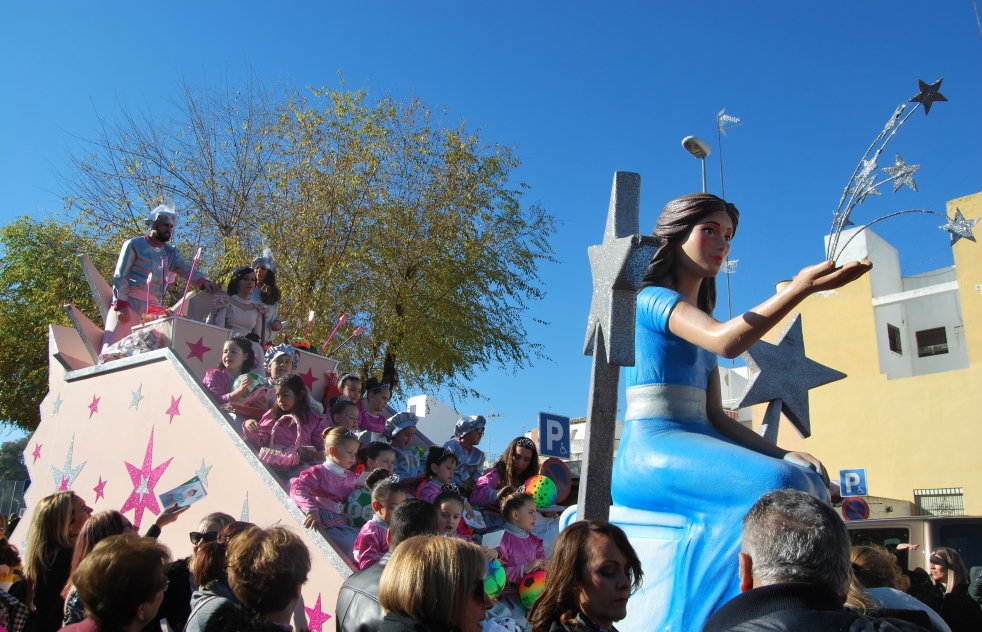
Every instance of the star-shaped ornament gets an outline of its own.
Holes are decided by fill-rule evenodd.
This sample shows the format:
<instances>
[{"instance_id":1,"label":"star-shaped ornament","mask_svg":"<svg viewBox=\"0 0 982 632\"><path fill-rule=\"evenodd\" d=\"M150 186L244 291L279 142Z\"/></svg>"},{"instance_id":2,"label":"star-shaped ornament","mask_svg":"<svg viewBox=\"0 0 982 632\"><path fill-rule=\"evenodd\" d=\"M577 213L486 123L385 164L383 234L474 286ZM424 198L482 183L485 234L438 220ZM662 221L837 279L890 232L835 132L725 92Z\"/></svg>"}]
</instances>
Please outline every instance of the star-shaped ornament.
<instances>
[{"instance_id":1,"label":"star-shaped ornament","mask_svg":"<svg viewBox=\"0 0 982 632\"><path fill-rule=\"evenodd\" d=\"M246 491L243 503L240 514L239 520L242 522L249 522L249 496L248 491Z\"/></svg>"},{"instance_id":2,"label":"star-shaped ornament","mask_svg":"<svg viewBox=\"0 0 982 632\"><path fill-rule=\"evenodd\" d=\"M212 350L203 344L203 337L199 337L198 341L194 343L186 342L189 348L188 359L197 358L199 361L204 362L204 354Z\"/></svg>"},{"instance_id":3,"label":"star-shaped ornament","mask_svg":"<svg viewBox=\"0 0 982 632\"><path fill-rule=\"evenodd\" d=\"M944 77L929 85L919 79L918 81L919 89L919 93L910 99L909 102L915 102L923 104L925 115L928 114L934 102L942 102L948 100L939 91L942 82Z\"/></svg>"},{"instance_id":4,"label":"star-shaped ornament","mask_svg":"<svg viewBox=\"0 0 982 632\"><path fill-rule=\"evenodd\" d=\"M129 408L135 408L138 412L138 407L140 402L145 396L142 395L142 383L136 391L131 392L132 398Z\"/></svg>"},{"instance_id":5,"label":"star-shaped ornament","mask_svg":"<svg viewBox=\"0 0 982 632\"><path fill-rule=\"evenodd\" d=\"M133 509L134 513L133 525L137 528L141 526L144 510L148 509L155 515L159 515L160 508L154 493L155 486L171 462L173 457L156 467L152 467L154 435L154 430L152 429L142 466L138 467L124 461L134 488L124 504L119 510L121 514Z\"/></svg>"},{"instance_id":6,"label":"star-shaped ornament","mask_svg":"<svg viewBox=\"0 0 982 632\"><path fill-rule=\"evenodd\" d=\"M324 632L321 627L332 617L322 610L322 597L319 592L313 608L303 606L308 620L308 629L317 632Z\"/></svg>"},{"instance_id":7,"label":"star-shaped ornament","mask_svg":"<svg viewBox=\"0 0 982 632\"><path fill-rule=\"evenodd\" d=\"M318 378L313 375L313 370L311 366L306 373L300 373L298 374L304 382L308 390L311 390L316 382L318 381Z\"/></svg>"},{"instance_id":8,"label":"star-shaped ornament","mask_svg":"<svg viewBox=\"0 0 982 632\"><path fill-rule=\"evenodd\" d=\"M973 228L977 225L980 220L979 218L965 219L960 210L956 208L954 218L950 220L948 224L940 227L942 229L950 233L951 238L950 245L953 246L958 240L964 238L976 243L973 232Z\"/></svg>"},{"instance_id":9,"label":"star-shaped ornament","mask_svg":"<svg viewBox=\"0 0 982 632\"><path fill-rule=\"evenodd\" d=\"M67 453L63 469L59 469L52 465L50 466L53 474L54 481L57 491L65 491L69 490L77 477L86 464L86 461L72 468L72 463L74 440L73 434Z\"/></svg>"},{"instance_id":10,"label":"star-shaped ornament","mask_svg":"<svg viewBox=\"0 0 982 632\"><path fill-rule=\"evenodd\" d=\"M89 419L91 419L94 413L99 412L98 407L101 398L93 395L93 399L91 403L86 407L90 410Z\"/></svg>"},{"instance_id":11,"label":"star-shaped ornament","mask_svg":"<svg viewBox=\"0 0 982 632\"><path fill-rule=\"evenodd\" d=\"M94 503L98 502L99 498L105 498L104 490L107 483L100 475L99 478L99 483L93 489L96 495Z\"/></svg>"},{"instance_id":12,"label":"star-shaped ornament","mask_svg":"<svg viewBox=\"0 0 982 632\"><path fill-rule=\"evenodd\" d=\"M206 489L208 486L208 476L213 466L208 466L206 467L204 459L202 457L201 465L199 469L194 472L203 485Z\"/></svg>"},{"instance_id":13,"label":"star-shaped ornament","mask_svg":"<svg viewBox=\"0 0 982 632\"><path fill-rule=\"evenodd\" d=\"M804 438L811 436L808 394L810 389L845 378L845 374L820 364L806 357L804 348L801 318L799 313L793 319L775 345L760 340L742 355L752 375L747 387L738 404L737 408L778 400L782 402L782 411Z\"/></svg>"},{"instance_id":14,"label":"star-shaped ornament","mask_svg":"<svg viewBox=\"0 0 982 632\"><path fill-rule=\"evenodd\" d=\"M52 412L52 416L56 416L59 414L61 405L63 400L59 394L56 400L52 402L53 407Z\"/></svg>"},{"instance_id":15,"label":"star-shaped ornament","mask_svg":"<svg viewBox=\"0 0 982 632\"><path fill-rule=\"evenodd\" d=\"M603 335L609 364L620 366L633 366L635 362L635 329L636 291L658 243L654 237L638 235L639 219L640 177L637 173L615 172L603 244L589 247L588 252L593 278L593 293L584 348L584 355L593 355L598 331Z\"/></svg>"},{"instance_id":16,"label":"star-shaped ornament","mask_svg":"<svg viewBox=\"0 0 982 632\"><path fill-rule=\"evenodd\" d=\"M174 416L180 416L179 404L183 396L182 394L175 399L172 395L170 407L163 413L169 415L169 422L172 423Z\"/></svg>"},{"instance_id":17,"label":"star-shaped ornament","mask_svg":"<svg viewBox=\"0 0 982 632\"><path fill-rule=\"evenodd\" d=\"M920 165L906 165L898 152L896 155L896 162L894 167L884 167L883 171L887 173L893 179L894 192L896 193L902 186L906 185L916 192L918 189L912 175L920 168Z\"/></svg>"},{"instance_id":18,"label":"star-shaped ornament","mask_svg":"<svg viewBox=\"0 0 982 632\"><path fill-rule=\"evenodd\" d=\"M34 450L32 454L34 460L33 460L32 464L36 462L41 455L41 452L42 444L36 443L35 449Z\"/></svg>"}]
</instances>

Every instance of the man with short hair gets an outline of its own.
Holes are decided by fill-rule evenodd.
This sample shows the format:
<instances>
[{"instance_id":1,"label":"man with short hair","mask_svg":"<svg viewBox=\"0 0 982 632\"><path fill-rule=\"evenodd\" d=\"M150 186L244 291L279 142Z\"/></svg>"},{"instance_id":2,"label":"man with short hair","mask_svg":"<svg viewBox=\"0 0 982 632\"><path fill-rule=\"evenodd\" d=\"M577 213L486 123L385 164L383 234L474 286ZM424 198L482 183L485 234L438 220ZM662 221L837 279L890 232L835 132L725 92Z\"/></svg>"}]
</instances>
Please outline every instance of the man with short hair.
<instances>
[{"instance_id":1,"label":"man with short hair","mask_svg":"<svg viewBox=\"0 0 982 632\"><path fill-rule=\"evenodd\" d=\"M852 632L924 632L922 627L896 619L870 619L843 607L849 590L851 575L850 551L851 541L845 525L832 507L807 493L795 490L778 490L764 495L743 518L742 551L739 556L740 594L720 608L706 623L703 632L722 632L781 631L810 632L844 630Z\"/></svg>"},{"instance_id":2,"label":"man with short hair","mask_svg":"<svg viewBox=\"0 0 982 632\"><path fill-rule=\"evenodd\" d=\"M401 542L418 535L436 535L438 531L438 522L436 510L430 503L419 499L409 499L397 507L393 514L387 534L387 539L390 549L375 565L355 573L346 579L340 590L335 611L337 632L378 632L385 614L378 600L379 580L392 552Z\"/></svg>"}]
</instances>

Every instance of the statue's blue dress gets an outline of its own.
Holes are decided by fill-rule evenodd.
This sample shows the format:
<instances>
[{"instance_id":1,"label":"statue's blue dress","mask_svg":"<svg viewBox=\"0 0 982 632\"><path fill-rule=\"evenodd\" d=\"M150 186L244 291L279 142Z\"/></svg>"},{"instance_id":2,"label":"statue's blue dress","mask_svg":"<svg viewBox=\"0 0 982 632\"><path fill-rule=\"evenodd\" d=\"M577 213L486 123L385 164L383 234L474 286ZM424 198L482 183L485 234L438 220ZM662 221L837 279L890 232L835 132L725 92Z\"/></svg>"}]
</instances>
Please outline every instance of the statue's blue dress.
<instances>
[{"instance_id":1,"label":"statue's blue dress","mask_svg":"<svg viewBox=\"0 0 982 632\"><path fill-rule=\"evenodd\" d=\"M723 436L708 420L706 404L708 378L717 365L715 355L668 332L668 317L683 295L666 288L650 287L640 291L637 298L636 364L627 371L627 414L613 473L612 494L614 505L685 516L684 534L677 550L671 610L665 619L665 630L701 630L709 615L739 592L738 561L743 516L763 494L781 488L801 489L828 501L828 492L819 475L811 470L746 448Z\"/></svg>"}]
</instances>

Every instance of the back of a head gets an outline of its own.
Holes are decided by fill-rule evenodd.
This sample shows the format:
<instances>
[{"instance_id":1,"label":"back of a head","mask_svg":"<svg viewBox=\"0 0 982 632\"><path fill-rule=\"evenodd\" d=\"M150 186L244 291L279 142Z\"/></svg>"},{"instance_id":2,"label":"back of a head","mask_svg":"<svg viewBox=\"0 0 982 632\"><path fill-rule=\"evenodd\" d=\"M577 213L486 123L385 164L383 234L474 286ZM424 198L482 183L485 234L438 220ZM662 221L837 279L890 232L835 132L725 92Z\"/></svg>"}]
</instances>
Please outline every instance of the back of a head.
<instances>
[{"instance_id":1,"label":"back of a head","mask_svg":"<svg viewBox=\"0 0 982 632\"><path fill-rule=\"evenodd\" d=\"M283 610L296 596L300 588L306 580L311 568L311 559L308 549L299 536L284 527L274 527L267 529L252 528L241 533L229 542L227 553L227 566L228 582L235 595L247 610L262 615Z\"/></svg>"},{"instance_id":2,"label":"back of a head","mask_svg":"<svg viewBox=\"0 0 982 632\"><path fill-rule=\"evenodd\" d=\"M215 541L204 543L199 546L193 557L191 567L195 583L199 586L205 586L216 580L227 581L227 544L238 535L256 526L252 523L240 521L232 521L224 526Z\"/></svg>"},{"instance_id":3,"label":"back of a head","mask_svg":"<svg viewBox=\"0 0 982 632\"><path fill-rule=\"evenodd\" d=\"M879 546L856 546L852 548L850 557L854 575L862 587L866 589L886 587L893 588L906 592L910 584L910 580L903 573L894 555L884 548Z\"/></svg>"},{"instance_id":4,"label":"back of a head","mask_svg":"<svg viewBox=\"0 0 982 632\"><path fill-rule=\"evenodd\" d=\"M761 585L789 582L803 582L824 586L843 596L848 593L850 578L850 537L842 520L831 506L804 492L785 489L767 493L747 512L743 522L743 551L752 559L754 580Z\"/></svg>"},{"instance_id":5,"label":"back of a head","mask_svg":"<svg viewBox=\"0 0 982 632\"><path fill-rule=\"evenodd\" d=\"M414 536L436 535L439 527L437 513L433 505L423 500L413 498L401 503L393 513L389 528L390 548L394 549L400 543Z\"/></svg>"},{"instance_id":6,"label":"back of a head","mask_svg":"<svg viewBox=\"0 0 982 632\"><path fill-rule=\"evenodd\" d=\"M104 629L129 624L135 619L139 605L152 601L165 586L165 570L170 561L170 551L154 539L130 535L115 535L102 540L81 563L72 576L72 581L85 608L86 614Z\"/></svg>"},{"instance_id":7,"label":"back of a head","mask_svg":"<svg viewBox=\"0 0 982 632\"><path fill-rule=\"evenodd\" d=\"M127 521L118 511L109 510L93 514L85 523L77 536L70 571L74 572L99 542L111 536L122 534ZM71 585L69 580L62 592L62 597L67 598Z\"/></svg>"},{"instance_id":8,"label":"back of a head","mask_svg":"<svg viewBox=\"0 0 982 632\"><path fill-rule=\"evenodd\" d=\"M281 628L267 620L245 610L233 602L227 602L217 608L208 618L203 627L203 632L281 632Z\"/></svg>"}]
</instances>

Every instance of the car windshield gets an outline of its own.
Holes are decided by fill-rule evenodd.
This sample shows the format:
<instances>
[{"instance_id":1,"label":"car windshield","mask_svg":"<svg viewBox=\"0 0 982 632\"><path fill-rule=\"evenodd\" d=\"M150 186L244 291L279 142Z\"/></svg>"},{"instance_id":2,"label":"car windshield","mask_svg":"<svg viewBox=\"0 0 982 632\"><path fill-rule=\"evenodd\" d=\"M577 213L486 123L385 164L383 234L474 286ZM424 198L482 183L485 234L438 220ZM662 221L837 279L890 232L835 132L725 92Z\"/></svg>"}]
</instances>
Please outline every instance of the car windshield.
<instances>
[{"instance_id":1,"label":"car windshield","mask_svg":"<svg viewBox=\"0 0 982 632\"><path fill-rule=\"evenodd\" d=\"M909 568L908 561L909 553L905 550L897 552L896 549L898 544L911 542L908 527L892 527L868 528L849 529L853 546L881 546L896 554L900 565L905 568Z\"/></svg>"},{"instance_id":2,"label":"car windshield","mask_svg":"<svg viewBox=\"0 0 982 632\"><path fill-rule=\"evenodd\" d=\"M976 524L968 524L964 525L949 525L941 526L939 532L940 545L952 548L958 551L968 569L978 566L982 566L982 525Z\"/></svg>"}]
</instances>

